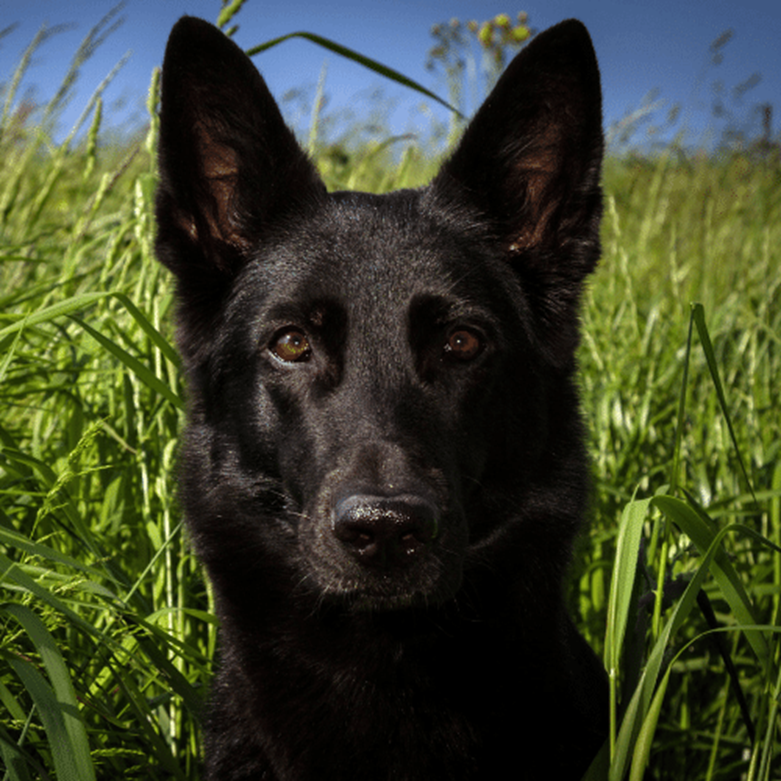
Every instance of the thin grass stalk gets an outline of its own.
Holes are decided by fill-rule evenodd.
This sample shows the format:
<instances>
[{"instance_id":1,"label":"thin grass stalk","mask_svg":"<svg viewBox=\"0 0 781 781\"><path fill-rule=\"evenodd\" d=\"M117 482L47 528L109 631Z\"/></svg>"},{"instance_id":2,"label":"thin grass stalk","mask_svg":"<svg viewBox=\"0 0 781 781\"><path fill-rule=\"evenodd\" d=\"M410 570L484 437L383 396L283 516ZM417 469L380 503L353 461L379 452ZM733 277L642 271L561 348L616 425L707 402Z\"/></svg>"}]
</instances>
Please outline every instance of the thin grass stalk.
<instances>
[{"instance_id":1,"label":"thin grass stalk","mask_svg":"<svg viewBox=\"0 0 781 781\"><path fill-rule=\"evenodd\" d=\"M307 146L307 151L310 156L314 156L317 150L318 134L323 109L325 101L324 91L327 72L327 64L323 62L318 80L316 92L311 111L309 136Z\"/></svg>"}]
</instances>

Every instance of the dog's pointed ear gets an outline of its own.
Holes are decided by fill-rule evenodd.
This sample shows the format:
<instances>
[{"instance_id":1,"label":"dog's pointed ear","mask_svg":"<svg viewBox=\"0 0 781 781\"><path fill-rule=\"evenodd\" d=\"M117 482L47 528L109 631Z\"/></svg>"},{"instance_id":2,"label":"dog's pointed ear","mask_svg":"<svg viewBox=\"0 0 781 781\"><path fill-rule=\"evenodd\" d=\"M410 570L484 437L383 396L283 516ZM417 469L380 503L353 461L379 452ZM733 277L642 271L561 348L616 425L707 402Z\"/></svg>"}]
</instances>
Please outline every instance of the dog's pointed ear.
<instances>
[{"instance_id":1,"label":"dog's pointed ear","mask_svg":"<svg viewBox=\"0 0 781 781\"><path fill-rule=\"evenodd\" d=\"M600 177L603 146L600 79L595 53L585 26L571 19L543 32L515 57L466 130L461 143L432 183L431 196L454 206L467 203L488 219L491 231L502 242L502 250L530 288L529 292L557 361L566 361L577 342L577 304L584 277L595 267L599 252L599 222L601 215Z\"/></svg>"},{"instance_id":2,"label":"dog's pointed ear","mask_svg":"<svg viewBox=\"0 0 781 781\"><path fill-rule=\"evenodd\" d=\"M198 274L197 267L206 277L231 276L270 226L325 194L325 187L285 122L262 77L243 51L211 24L192 17L182 17L173 28L168 41L163 67L159 146L160 182L157 195L158 257L181 278Z\"/></svg>"}]
</instances>

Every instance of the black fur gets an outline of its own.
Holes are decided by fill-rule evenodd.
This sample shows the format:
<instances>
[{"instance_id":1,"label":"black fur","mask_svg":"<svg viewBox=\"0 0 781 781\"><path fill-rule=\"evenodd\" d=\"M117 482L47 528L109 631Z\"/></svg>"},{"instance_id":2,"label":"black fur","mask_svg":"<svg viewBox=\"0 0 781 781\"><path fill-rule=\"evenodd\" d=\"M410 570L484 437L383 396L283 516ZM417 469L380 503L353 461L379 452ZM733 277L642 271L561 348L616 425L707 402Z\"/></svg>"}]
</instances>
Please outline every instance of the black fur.
<instances>
[{"instance_id":1,"label":"black fur","mask_svg":"<svg viewBox=\"0 0 781 781\"><path fill-rule=\"evenodd\" d=\"M181 494L191 535L213 583L221 625L221 660L206 731L206 779L296 781L513 779L578 779L607 733L604 672L565 612L561 586L587 499L587 468L574 377L580 291L598 258L602 142L599 73L588 33L578 21L567 21L543 33L515 58L430 186L381 196L344 192L329 194L284 122L261 76L239 48L206 22L184 17L171 32L163 67L157 255L176 274L180 307L178 333L189 385L188 425L184 437Z\"/></svg>"}]
</instances>

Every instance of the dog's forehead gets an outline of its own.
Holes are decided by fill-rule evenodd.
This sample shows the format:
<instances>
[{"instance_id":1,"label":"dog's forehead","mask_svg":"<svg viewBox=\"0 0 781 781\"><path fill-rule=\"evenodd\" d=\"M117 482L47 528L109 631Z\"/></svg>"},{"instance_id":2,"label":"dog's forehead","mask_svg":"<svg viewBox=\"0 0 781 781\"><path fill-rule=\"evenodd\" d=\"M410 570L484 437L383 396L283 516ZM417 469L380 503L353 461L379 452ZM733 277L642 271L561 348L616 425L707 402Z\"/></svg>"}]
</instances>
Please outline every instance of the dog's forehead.
<instances>
[{"instance_id":1,"label":"dog's forehead","mask_svg":"<svg viewBox=\"0 0 781 781\"><path fill-rule=\"evenodd\" d=\"M396 293L426 285L452 285L455 277L474 271L481 265L470 262L475 253L479 252L478 243L427 214L421 203L421 191L400 190L382 196L356 192L334 193L327 203L308 225L302 227L303 246L299 249L307 254L311 273L320 281L331 279L348 292L358 286L369 286L376 290L387 289Z\"/></svg>"},{"instance_id":2,"label":"dog's forehead","mask_svg":"<svg viewBox=\"0 0 781 781\"><path fill-rule=\"evenodd\" d=\"M336 193L294 223L287 223L284 230L272 241L261 246L254 262L246 269L242 283L235 286L234 306L260 307L258 312L311 311L327 304L363 321L394 317L406 321L406 312L416 299L438 300L447 308L479 306L483 300L511 300L515 277L491 240L456 226L427 209L425 190L402 190L383 195L359 193Z\"/></svg>"},{"instance_id":3,"label":"dog's forehead","mask_svg":"<svg viewBox=\"0 0 781 781\"><path fill-rule=\"evenodd\" d=\"M421 211L419 191L403 190L381 195L375 195L357 192L333 193L314 227L334 252L351 264L356 261L356 252L362 251L363 255L376 261L388 260L387 265L398 266L403 258L393 257L401 252L408 261L431 253L431 249L440 246L446 239L441 228L433 218L428 220Z\"/></svg>"}]
</instances>

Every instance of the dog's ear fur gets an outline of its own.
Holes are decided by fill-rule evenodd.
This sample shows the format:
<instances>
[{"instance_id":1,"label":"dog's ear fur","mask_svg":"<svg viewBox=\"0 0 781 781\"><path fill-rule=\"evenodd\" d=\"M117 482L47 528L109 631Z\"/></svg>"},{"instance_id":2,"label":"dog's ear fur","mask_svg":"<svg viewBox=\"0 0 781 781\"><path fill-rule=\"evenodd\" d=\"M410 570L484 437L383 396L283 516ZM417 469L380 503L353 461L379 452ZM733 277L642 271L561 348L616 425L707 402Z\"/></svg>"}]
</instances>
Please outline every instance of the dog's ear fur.
<instances>
[{"instance_id":1,"label":"dog's ear fur","mask_svg":"<svg viewBox=\"0 0 781 781\"><path fill-rule=\"evenodd\" d=\"M603 148L600 78L595 54L586 28L576 20L564 21L536 37L511 63L492 92L469 125L460 144L432 183L431 196L456 208L466 201L489 220L506 256L519 273L544 333L550 357L557 363L569 363L578 339L577 307L582 281L595 267L599 253L599 222L601 215L600 173Z\"/></svg>"},{"instance_id":2,"label":"dog's ear fur","mask_svg":"<svg viewBox=\"0 0 781 781\"><path fill-rule=\"evenodd\" d=\"M221 278L229 280L268 228L305 206L305 202L324 198L325 188L286 124L261 75L241 49L212 25L197 18L184 17L175 24L168 41L163 68L159 152L160 183L157 204L158 230L157 248L160 259L184 282L194 284L198 280L208 288Z\"/></svg>"}]
</instances>

